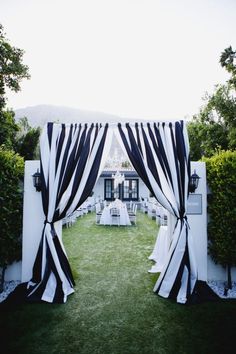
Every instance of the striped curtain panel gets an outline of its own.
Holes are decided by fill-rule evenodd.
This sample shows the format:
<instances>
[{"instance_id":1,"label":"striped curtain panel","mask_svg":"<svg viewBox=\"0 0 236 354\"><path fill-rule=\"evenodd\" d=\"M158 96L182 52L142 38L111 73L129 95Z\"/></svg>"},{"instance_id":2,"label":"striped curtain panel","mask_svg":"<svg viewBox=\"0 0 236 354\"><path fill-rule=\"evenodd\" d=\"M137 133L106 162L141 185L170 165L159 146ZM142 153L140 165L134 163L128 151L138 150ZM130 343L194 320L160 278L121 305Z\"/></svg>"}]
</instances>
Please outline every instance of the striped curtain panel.
<instances>
[{"instance_id":1,"label":"striped curtain panel","mask_svg":"<svg viewBox=\"0 0 236 354\"><path fill-rule=\"evenodd\" d=\"M194 254L193 242L189 228L186 213L186 209L188 194L188 188L190 171L189 148L187 132L186 127L183 121L179 121L172 123L152 123L118 124L118 130L121 140L133 166L146 185L163 207L167 209L176 219L176 224L173 233L169 250L165 264L154 288L154 291L161 296L167 298L174 298L180 303L186 303L193 291L197 278L197 269Z\"/></svg>"},{"instance_id":2,"label":"striped curtain panel","mask_svg":"<svg viewBox=\"0 0 236 354\"><path fill-rule=\"evenodd\" d=\"M31 280L28 284L29 293L28 298L31 301L37 301L41 300L49 302L62 303L66 302L68 295L74 292L74 282L69 263L62 242L58 236L56 230L56 222L69 215L79 207L87 198L91 193L94 186L102 170L107 154L110 150L111 138L108 129L108 124L103 125L99 124L60 124L48 123L43 130L40 143L41 157L42 193L42 200L45 219L42 236L33 269L33 275Z\"/></svg>"}]
</instances>

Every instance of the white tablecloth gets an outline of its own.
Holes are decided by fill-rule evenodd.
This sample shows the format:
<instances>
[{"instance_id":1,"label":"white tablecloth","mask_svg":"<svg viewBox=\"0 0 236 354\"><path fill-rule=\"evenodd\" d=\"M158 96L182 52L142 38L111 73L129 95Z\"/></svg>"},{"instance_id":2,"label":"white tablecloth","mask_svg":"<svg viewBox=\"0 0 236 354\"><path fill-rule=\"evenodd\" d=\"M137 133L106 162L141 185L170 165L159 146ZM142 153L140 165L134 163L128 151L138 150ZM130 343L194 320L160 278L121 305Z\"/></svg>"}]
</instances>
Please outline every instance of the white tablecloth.
<instances>
[{"instance_id":1,"label":"white tablecloth","mask_svg":"<svg viewBox=\"0 0 236 354\"><path fill-rule=\"evenodd\" d=\"M120 216L119 217L119 225L124 225L122 226L131 225L126 205L121 201L117 199L115 201L111 203L103 209L102 214L100 220L100 224L105 225L112 225L112 219L110 211L111 211L111 208L117 208L119 211Z\"/></svg>"}]
</instances>

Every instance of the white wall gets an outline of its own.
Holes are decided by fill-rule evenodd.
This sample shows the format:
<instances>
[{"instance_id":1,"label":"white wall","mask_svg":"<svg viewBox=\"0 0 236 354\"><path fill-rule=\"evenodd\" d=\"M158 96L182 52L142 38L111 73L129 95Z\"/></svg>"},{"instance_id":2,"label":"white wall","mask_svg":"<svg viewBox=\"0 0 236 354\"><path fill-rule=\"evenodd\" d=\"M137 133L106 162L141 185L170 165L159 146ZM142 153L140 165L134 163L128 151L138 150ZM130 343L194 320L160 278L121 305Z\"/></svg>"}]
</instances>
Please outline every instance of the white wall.
<instances>
[{"instance_id":1,"label":"white wall","mask_svg":"<svg viewBox=\"0 0 236 354\"><path fill-rule=\"evenodd\" d=\"M100 177L99 177L97 182L95 186L94 187L93 192L94 190L94 197L95 199L98 198L103 200L104 198L104 178Z\"/></svg>"},{"instance_id":2,"label":"white wall","mask_svg":"<svg viewBox=\"0 0 236 354\"><path fill-rule=\"evenodd\" d=\"M22 255L22 282L30 280L32 275L32 269L35 258L42 233L44 218L41 199L41 192L36 191L33 185L33 181L32 176L37 170L40 166L39 161L26 161L25 164L24 192L23 217L23 232Z\"/></svg>"},{"instance_id":3,"label":"white wall","mask_svg":"<svg viewBox=\"0 0 236 354\"><path fill-rule=\"evenodd\" d=\"M222 267L223 266L217 265L215 264L210 256L208 254L208 280L220 280L227 281L227 269ZM236 281L236 267L232 267L231 272L232 277L232 281Z\"/></svg>"},{"instance_id":4,"label":"white wall","mask_svg":"<svg viewBox=\"0 0 236 354\"><path fill-rule=\"evenodd\" d=\"M150 192L149 190L141 179L139 177L139 197L142 198L140 197L145 198L149 198Z\"/></svg>"},{"instance_id":5,"label":"white wall","mask_svg":"<svg viewBox=\"0 0 236 354\"><path fill-rule=\"evenodd\" d=\"M194 194L202 194L202 214L200 215L197 214L191 215L188 214L188 220L190 227L190 231L193 237L195 247L195 251L196 259L198 266L198 272L199 280L207 281L207 201L206 178L206 168L204 162L191 162L191 175L195 169L200 178L198 187Z\"/></svg>"}]
</instances>

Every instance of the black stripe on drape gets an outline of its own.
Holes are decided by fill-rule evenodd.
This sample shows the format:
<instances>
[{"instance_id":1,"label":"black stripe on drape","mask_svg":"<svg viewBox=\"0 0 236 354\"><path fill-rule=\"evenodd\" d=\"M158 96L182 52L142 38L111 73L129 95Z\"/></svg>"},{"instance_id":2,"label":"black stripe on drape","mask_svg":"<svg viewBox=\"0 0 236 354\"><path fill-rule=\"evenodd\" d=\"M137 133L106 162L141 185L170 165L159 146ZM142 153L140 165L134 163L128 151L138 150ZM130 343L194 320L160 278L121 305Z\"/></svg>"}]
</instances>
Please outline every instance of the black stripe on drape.
<instances>
[{"instance_id":1,"label":"black stripe on drape","mask_svg":"<svg viewBox=\"0 0 236 354\"><path fill-rule=\"evenodd\" d=\"M183 134L182 129L179 123L177 122L175 123L176 149L177 157L179 162L179 166L181 178L180 177L181 183L181 187L180 212L180 217L185 215L185 211L185 206L184 208L185 200L185 177L186 161L187 159L185 146L183 138Z\"/></svg>"},{"instance_id":2,"label":"black stripe on drape","mask_svg":"<svg viewBox=\"0 0 236 354\"><path fill-rule=\"evenodd\" d=\"M159 175L157 170L155 161L152 150L149 143L142 125L141 126L142 132L145 148L146 152L147 164L148 166L160 189L162 190L162 187L160 182Z\"/></svg>"},{"instance_id":3,"label":"black stripe on drape","mask_svg":"<svg viewBox=\"0 0 236 354\"><path fill-rule=\"evenodd\" d=\"M90 140L93 127L93 125L92 124L88 131L83 148L81 150L81 155L75 170L75 174L73 182L71 194L69 198L66 206L60 216L60 219L66 216L66 214L72 203L75 195L79 187L84 171L86 165L90 150Z\"/></svg>"},{"instance_id":4,"label":"black stripe on drape","mask_svg":"<svg viewBox=\"0 0 236 354\"><path fill-rule=\"evenodd\" d=\"M59 241L58 236L55 236L53 239L54 244L58 258L60 262L61 267L67 279L71 285L75 285L75 284L72 273L67 257L66 257L64 252L61 247L61 245Z\"/></svg>"},{"instance_id":5,"label":"black stripe on drape","mask_svg":"<svg viewBox=\"0 0 236 354\"><path fill-rule=\"evenodd\" d=\"M81 125L80 125L75 144L73 149L68 159L68 155L70 146L68 146L68 150L66 147L66 149L61 169L61 178L59 186L60 186L56 205L58 206L59 201L60 201L62 196L67 188L71 180L72 176L74 172L79 158L80 158L80 154L82 147L78 150L78 142L80 137L81 129ZM81 140L79 145L83 146L87 128L87 126L86 126L83 133L81 137Z\"/></svg>"},{"instance_id":6,"label":"black stripe on drape","mask_svg":"<svg viewBox=\"0 0 236 354\"><path fill-rule=\"evenodd\" d=\"M154 128L155 134L157 141L160 153L160 162L161 160L165 167L164 169L168 175L172 188L173 190L173 184L171 172L170 168L166 154L165 148L164 148L162 140L159 129L159 122L158 124L158 128L155 122L154 124ZM162 123L163 127L165 126L165 123Z\"/></svg>"},{"instance_id":7,"label":"black stripe on drape","mask_svg":"<svg viewBox=\"0 0 236 354\"><path fill-rule=\"evenodd\" d=\"M58 182L58 196L60 195L60 191L62 183L63 176L65 171L65 168L67 163L69 150L70 148L72 137L72 125L70 128L69 137L67 138L66 145L63 155L62 161L60 169L60 174ZM66 127L64 126L63 125L61 134L64 138L63 139L59 139L59 143L57 147L57 150L60 151L60 154L57 153L58 160L59 160L62 148L64 143L65 133ZM57 202L59 198L57 196Z\"/></svg>"},{"instance_id":8,"label":"black stripe on drape","mask_svg":"<svg viewBox=\"0 0 236 354\"><path fill-rule=\"evenodd\" d=\"M75 209L77 209L88 197L91 193L96 181L98 174L100 166L102 156L105 144L108 128L108 124L106 124L104 131L103 136L100 143L97 151L96 156L89 175L87 181L86 185L81 196L80 200L77 205Z\"/></svg>"},{"instance_id":9,"label":"black stripe on drape","mask_svg":"<svg viewBox=\"0 0 236 354\"><path fill-rule=\"evenodd\" d=\"M61 127L62 128L61 131L59 138L56 144L57 151L56 152L56 160L55 167L57 172L57 170L59 161L62 149L63 144L65 137L65 124L62 124Z\"/></svg>"},{"instance_id":10,"label":"black stripe on drape","mask_svg":"<svg viewBox=\"0 0 236 354\"><path fill-rule=\"evenodd\" d=\"M47 125L47 133L49 145L50 150L51 148L52 135L53 129L53 123L51 122L50 121Z\"/></svg>"},{"instance_id":11,"label":"black stripe on drape","mask_svg":"<svg viewBox=\"0 0 236 354\"><path fill-rule=\"evenodd\" d=\"M180 205L180 209L179 212L183 211L182 210L183 204L183 193L182 191L183 187L181 183L181 179L180 174L179 164L176 147L175 139L173 130L173 126L172 123L169 123L170 131L171 134L172 148L174 156L175 165L175 169L177 177L178 192ZM183 215L180 215L181 219Z\"/></svg>"},{"instance_id":12,"label":"black stripe on drape","mask_svg":"<svg viewBox=\"0 0 236 354\"><path fill-rule=\"evenodd\" d=\"M35 261L33 267L32 273L32 277L31 281L35 283L39 283L41 280L41 275L42 263L43 245L44 240L43 237L45 226L44 226L41 238L38 249Z\"/></svg>"},{"instance_id":13,"label":"black stripe on drape","mask_svg":"<svg viewBox=\"0 0 236 354\"><path fill-rule=\"evenodd\" d=\"M185 249L181 262L176 278L174 282L171 290L169 294L169 298L174 299L176 299L178 294L179 290L181 287L182 276L184 271L184 267L186 266L188 270L188 274L187 287L186 297L189 298L191 294L191 275L190 270L191 272L190 265L189 255L188 246L188 242L186 241ZM188 236L188 230L185 231L187 232L186 239Z\"/></svg>"},{"instance_id":14,"label":"black stripe on drape","mask_svg":"<svg viewBox=\"0 0 236 354\"><path fill-rule=\"evenodd\" d=\"M137 136L137 144L139 148L141 155L143 156L142 148L140 138L139 128L138 123L135 123L135 128Z\"/></svg>"},{"instance_id":15,"label":"black stripe on drape","mask_svg":"<svg viewBox=\"0 0 236 354\"><path fill-rule=\"evenodd\" d=\"M92 145L91 152L93 149L94 145L97 138L98 133L99 131L99 127L98 123L96 123L95 128L94 139ZM102 127L101 123L100 125L100 129Z\"/></svg>"},{"instance_id":16,"label":"black stripe on drape","mask_svg":"<svg viewBox=\"0 0 236 354\"><path fill-rule=\"evenodd\" d=\"M157 144L153 133L150 127L150 123L147 124L148 130L148 131L150 138L152 142L152 145L158 160L161 166L163 172L166 178L168 177L167 174L164 163L163 162L162 155L161 157L160 150Z\"/></svg>"}]
</instances>

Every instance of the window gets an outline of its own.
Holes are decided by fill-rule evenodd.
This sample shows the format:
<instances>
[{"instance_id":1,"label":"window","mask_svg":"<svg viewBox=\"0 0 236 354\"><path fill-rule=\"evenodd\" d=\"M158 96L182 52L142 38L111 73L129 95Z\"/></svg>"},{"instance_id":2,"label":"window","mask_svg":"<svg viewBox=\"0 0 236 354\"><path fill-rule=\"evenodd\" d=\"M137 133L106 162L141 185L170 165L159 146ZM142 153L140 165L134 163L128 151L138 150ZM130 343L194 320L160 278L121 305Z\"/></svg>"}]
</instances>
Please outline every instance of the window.
<instances>
[{"instance_id":1,"label":"window","mask_svg":"<svg viewBox=\"0 0 236 354\"><path fill-rule=\"evenodd\" d=\"M107 200L111 200L113 199L112 196L112 188L113 182L112 184L113 180L111 179L105 179L105 193L104 197L106 197L103 199Z\"/></svg>"},{"instance_id":2,"label":"window","mask_svg":"<svg viewBox=\"0 0 236 354\"><path fill-rule=\"evenodd\" d=\"M137 179L128 179L124 181L123 190L123 200L138 200L139 196L138 195L138 184L139 180Z\"/></svg>"},{"instance_id":3,"label":"window","mask_svg":"<svg viewBox=\"0 0 236 354\"><path fill-rule=\"evenodd\" d=\"M104 184L104 199L107 200L113 200L117 198L123 200L138 200L139 196L138 195L138 184L139 180L137 179L127 179L115 189L114 186L114 180L112 179L105 179Z\"/></svg>"}]
</instances>

